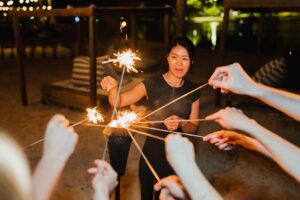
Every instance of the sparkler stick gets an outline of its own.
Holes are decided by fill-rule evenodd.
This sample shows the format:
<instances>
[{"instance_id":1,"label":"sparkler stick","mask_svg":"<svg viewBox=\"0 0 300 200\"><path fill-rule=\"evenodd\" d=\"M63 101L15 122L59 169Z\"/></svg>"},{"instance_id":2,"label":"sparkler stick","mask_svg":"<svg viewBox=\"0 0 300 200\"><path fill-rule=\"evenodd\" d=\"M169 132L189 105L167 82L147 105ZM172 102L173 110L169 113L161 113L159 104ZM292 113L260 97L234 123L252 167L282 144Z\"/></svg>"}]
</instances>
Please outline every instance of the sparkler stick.
<instances>
[{"instance_id":1,"label":"sparkler stick","mask_svg":"<svg viewBox=\"0 0 300 200\"><path fill-rule=\"evenodd\" d=\"M163 132L174 133L178 134L192 137L203 138L204 136L197 135L188 133L181 132L175 131L171 131L163 129L156 128L152 127L148 127L136 125L130 125L135 127L147 129L160 131Z\"/></svg>"},{"instance_id":2,"label":"sparkler stick","mask_svg":"<svg viewBox=\"0 0 300 200\"><path fill-rule=\"evenodd\" d=\"M178 120L166 120L150 121L141 121L143 122L139 121L133 122L135 124L145 124L154 123L158 123L173 122L195 122L204 121L208 121L210 120L202 119L180 119Z\"/></svg>"},{"instance_id":3,"label":"sparkler stick","mask_svg":"<svg viewBox=\"0 0 300 200\"><path fill-rule=\"evenodd\" d=\"M44 141L44 139L40 139L24 147L23 149L26 149L31 147L39 143ZM71 125L70 127L74 127L79 125L83 123L84 122L88 121L88 119L84 119L84 120L77 122Z\"/></svg>"},{"instance_id":4,"label":"sparkler stick","mask_svg":"<svg viewBox=\"0 0 300 200\"><path fill-rule=\"evenodd\" d=\"M126 128L126 130L127 130L140 134L144 135L148 137L149 137L163 141L164 141L164 138L154 135L141 131L135 130L130 128Z\"/></svg>"},{"instance_id":5,"label":"sparkler stick","mask_svg":"<svg viewBox=\"0 0 300 200\"><path fill-rule=\"evenodd\" d=\"M114 102L113 113L112 111L111 122L114 118L114 116L116 112L116 108L119 100L120 90L121 92L121 88L123 81L126 67L127 66L123 65L123 69L120 81L118 88L117 95ZM102 160L105 160L107 149L109 138L109 136L105 142L102 156Z\"/></svg>"},{"instance_id":6,"label":"sparkler stick","mask_svg":"<svg viewBox=\"0 0 300 200\"><path fill-rule=\"evenodd\" d=\"M137 142L130 131L131 130L126 129L131 138L135 145L138 150L148 166L150 170L158 182L159 180L160 182L160 178L147 158L144 154Z\"/></svg>"},{"instance_id":7,"label":"sparkler stick","mask_svg":"<svg viewBox=\"0 0 300 200\"><path fill-rule=\"evenodd\" d=\"M179 97L164 105L158 108L145 116L141 118L141 120L148 117L157 112L170 105L187 96L200 89L206 86L207 84L208 86L208 83L204 83L206 84L201 85L198 87L194 89L189 92L186 93Z\"/></svg>"}]
</instances>

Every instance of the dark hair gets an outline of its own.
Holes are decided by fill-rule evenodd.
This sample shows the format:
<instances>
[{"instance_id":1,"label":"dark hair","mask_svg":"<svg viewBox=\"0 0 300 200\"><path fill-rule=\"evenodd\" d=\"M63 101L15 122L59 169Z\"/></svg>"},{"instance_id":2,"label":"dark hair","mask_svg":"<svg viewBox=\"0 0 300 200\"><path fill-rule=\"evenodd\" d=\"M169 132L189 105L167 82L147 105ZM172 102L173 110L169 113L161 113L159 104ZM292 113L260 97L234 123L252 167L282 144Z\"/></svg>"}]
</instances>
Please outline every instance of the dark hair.
<instances>
[{"instance_id":1,"label":"dark hair","mask_svg":"<svg viewBox=\"0 0 300 200\"><path fill-rule=\"evenodd\" d=\"M177 47L175 46L179 45L185 48L187 51L192 65L192 63L194 59L194 52L195 47L191 40L186 37L178 37L174 38L171 42L169 52L171 52L172 48Z\"/></svg>"}]
</instances>

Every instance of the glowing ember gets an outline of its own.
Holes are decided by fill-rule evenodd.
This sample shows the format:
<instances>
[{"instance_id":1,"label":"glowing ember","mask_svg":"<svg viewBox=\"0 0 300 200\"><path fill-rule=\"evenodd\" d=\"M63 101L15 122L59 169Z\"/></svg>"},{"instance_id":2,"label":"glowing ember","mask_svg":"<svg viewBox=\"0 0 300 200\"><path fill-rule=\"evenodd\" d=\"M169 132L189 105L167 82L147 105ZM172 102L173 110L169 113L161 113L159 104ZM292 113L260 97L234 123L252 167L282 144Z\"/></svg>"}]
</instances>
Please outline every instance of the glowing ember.
<instances>
[{"instance_id":1,"label":"glowing ember","mask_svg":"<svg viewBox=\"0 0 300 200\"><path fill-rule=\"evenodd\" d=\"M121 112L117 120L114 120L109 123L108 126L113 127L128 128L131 124L133 122L138 120L138 115L136 113L132 112Z\"/></svg>"},{"instance_id":2,"label":"glowing ember","mask_svg":"<svg viewBox=\"0 0 300 200\"><path fill-rule=\"evenodd\" d=\"M125 66L128 72L132 71L137 73L138 72L136 68L134 67L135 63L136 60L140 60L142 59L135 54L131 49L129 49L120 53L120 52L113 54L117 57L114 59L110 59L107 61L103 62L103 64L106 63L113 62L115 64L119 63L118 64L119 67Z\"/></svg>"},{"instance_id":3,"label":"glowing ember","mask_svg":"<svg viewBox=\"0 0 300 200\"><path fill-rule=\"evenodd\" d=\"M89 121L95 124L97 124L97 122L103 122L104 120L103 116L95 109L98 107L93 107L95 108L87 108L88 116Z\"/></svg>"},{"instance_id":4,"label":"glowing ember","mask_svg":"<svg viewBox=\"0 0 300 200\"><path fill-rule=\"evenodd\" d=\"M120 31L122 34L122 29L127 26L127 25L126 21L122 21L120 24Z\"/></svg>"}]
</instances>

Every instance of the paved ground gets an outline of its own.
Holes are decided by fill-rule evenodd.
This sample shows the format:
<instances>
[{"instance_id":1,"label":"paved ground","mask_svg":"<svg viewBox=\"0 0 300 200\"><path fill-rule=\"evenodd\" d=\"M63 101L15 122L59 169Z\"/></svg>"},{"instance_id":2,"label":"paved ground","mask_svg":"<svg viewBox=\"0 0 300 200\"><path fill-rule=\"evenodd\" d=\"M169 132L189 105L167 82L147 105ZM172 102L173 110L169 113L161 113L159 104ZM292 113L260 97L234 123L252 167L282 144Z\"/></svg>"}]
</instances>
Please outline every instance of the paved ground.
<instances>
[{"instance_id":1,"label":"paved ground","mask_svg":"<svg viewBox=\"0 0 300 200\"><path fill-rule=\"evenodd\" d=\"M0 109L2 114L0 118L0 127L7 131L14 136L21 146L25 146L43 137L43 132L47 122L54 113L62 113L72 122L81 121L85 113L79 110L69 109L61 105L50 104L44 105L40 103L40 86L56 80L62 80L70 77L71 60L46 60L26 61L28 79L29 107L22 107L20 103L18 80L18 71L15 61L9 60L0 60ZM209 180L226 199L242 199L239 195L249 192L259 194L262 199L300 199L300 186L271 161L257 154L240 149L236 149L229 152L220 152L214 147L201 141L196 141L197 159L200 168ZM103 140L100 128L78 126L76 129L79 134L79 143L75 152L68 163L52 199L59 200L91 199L90 179L86 174L86 170L95 158L99 158L102 154ZM245 113L254 118L260 123L300 147L300 124L269 107L258 104L241 103L239 106ZM139 199L138 162L140 156L135 147L131 146L126 173L121 182L121 199ZM217 63L216 52L198 48L195 69L192 74L192 79L196 82L207 81ZM226 58L226 62L240 61L249 71L253 71L257 61L254 55L236 52L231 52ZM201 102L201 115L204 116L217 110L214 106L214 91L207 86L203 91ZM42 143L25 150L32 168L34 168L42 153ZM205 122L200 125L198 134L204 135L221 127L211 122ZM140 145L145 140L142 136L136 136Z\"/></svg>"}]
</instances>

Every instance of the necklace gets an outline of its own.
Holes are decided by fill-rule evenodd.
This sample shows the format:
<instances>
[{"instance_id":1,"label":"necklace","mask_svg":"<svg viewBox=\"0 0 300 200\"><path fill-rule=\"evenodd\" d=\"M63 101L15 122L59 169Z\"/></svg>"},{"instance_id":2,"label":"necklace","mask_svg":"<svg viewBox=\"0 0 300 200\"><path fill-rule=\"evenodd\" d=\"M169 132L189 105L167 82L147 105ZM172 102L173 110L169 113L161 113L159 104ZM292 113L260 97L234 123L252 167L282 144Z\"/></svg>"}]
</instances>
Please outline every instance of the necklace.
<instances>
[{"instance_id":1,"label":"necklace","mask_svg":"<svg viewBox=\"0 0 300 200\"><path fill-rule=\"evenodd\" d=\"M173 82L169 80L168 81L168 77L167 74L163 74L164 79L168 84L169 85L173 88L178 88L182 86L184 82L184 81L182 78L179 83L177 82Z\"/></svg>"}]
</instances>

